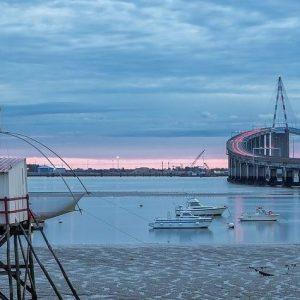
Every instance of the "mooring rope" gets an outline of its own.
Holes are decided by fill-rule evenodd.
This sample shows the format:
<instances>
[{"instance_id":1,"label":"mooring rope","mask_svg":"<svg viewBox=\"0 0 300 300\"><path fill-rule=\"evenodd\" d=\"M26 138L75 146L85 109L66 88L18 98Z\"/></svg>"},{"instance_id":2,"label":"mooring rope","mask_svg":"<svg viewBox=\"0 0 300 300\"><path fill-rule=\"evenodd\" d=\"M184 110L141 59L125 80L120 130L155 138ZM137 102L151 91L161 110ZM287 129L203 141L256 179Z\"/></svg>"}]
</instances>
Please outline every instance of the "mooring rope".
<instances>
[{"instance_id":1,"label":"mooring rope","mask_svg":"<svg viewBox=\"0 0 300 300\"><path fill-rule=\"evenodd\" d=\"M142 216L128 209L117 204L111 200L112 201L110 201L106 199L103 200L107 202L107 203L111 203L112 204L118 208L122 209L128 212L128 213L133 215L141 219L141 220L149 222L150 220L145 218Z\"/></svg>"},{"instance_id":2,"label":"mooring rope","mask_svg":"<svg viewBox=\"0 0 300 300\"><path fill-rule=\"evenodd\" d=\"M121 229L114 225L99 217L88 211L84 209L80 209L88 215L92 217L96 220L97 220L102 223L104 223L108 226L113 228L118 231L124 234L141 243L144 243L144 241L143 241L131 234Z\"/></svg>"}]
</instances>

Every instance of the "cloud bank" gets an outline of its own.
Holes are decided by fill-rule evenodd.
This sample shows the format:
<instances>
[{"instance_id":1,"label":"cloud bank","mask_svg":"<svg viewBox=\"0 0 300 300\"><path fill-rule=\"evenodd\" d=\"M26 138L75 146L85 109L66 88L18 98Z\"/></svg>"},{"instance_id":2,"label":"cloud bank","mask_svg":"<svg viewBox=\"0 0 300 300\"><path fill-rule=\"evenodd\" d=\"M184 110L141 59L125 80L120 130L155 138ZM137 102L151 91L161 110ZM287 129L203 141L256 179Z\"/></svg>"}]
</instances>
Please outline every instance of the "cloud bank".
<instances>
[{"instance_id":1,"label":"cloud bank","mask_svg":"<svg viewBox=\"0 0 300 300\"><path fill-rule=\"evenodd\" d=\"M3 108L2 123L5 129L22 132L35 136L56 147L66 155L73 156L108 157L117 153L123 156L140 157L153 157L165 154L182 157L196 154L201 147L209 147L213 156L225 157L224 142L235 131L269 123L273 107L272 96L278 74L282 75L295 113L290 115L299 115L299 60L300 30L299 7L297 1L199 1L168 0L164 1L117 1L113 0L73 1L1 1L0 6L0 102ZM23 148L15 144L11 147Z\"/></svg>"}]
</instances>

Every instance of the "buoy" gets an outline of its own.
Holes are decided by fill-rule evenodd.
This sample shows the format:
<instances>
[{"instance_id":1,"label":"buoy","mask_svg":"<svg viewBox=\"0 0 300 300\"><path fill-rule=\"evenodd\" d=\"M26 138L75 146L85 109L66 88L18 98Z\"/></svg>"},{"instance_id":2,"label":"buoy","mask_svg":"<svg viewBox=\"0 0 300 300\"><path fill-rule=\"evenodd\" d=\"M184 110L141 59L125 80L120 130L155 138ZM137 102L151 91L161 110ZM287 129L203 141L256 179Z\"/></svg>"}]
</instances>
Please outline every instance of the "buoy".
<instances>
[{"instance_id":1,"label":"buoy","mask_svg":"<svg viewBox=\"0 0 300 300\"><path fill-rule=\"evenodd\" d=\"M233 229L234 227L234 223L232 222L228 222L230 223L227 223L229 229Z\"/></svg>"}]
</instances>

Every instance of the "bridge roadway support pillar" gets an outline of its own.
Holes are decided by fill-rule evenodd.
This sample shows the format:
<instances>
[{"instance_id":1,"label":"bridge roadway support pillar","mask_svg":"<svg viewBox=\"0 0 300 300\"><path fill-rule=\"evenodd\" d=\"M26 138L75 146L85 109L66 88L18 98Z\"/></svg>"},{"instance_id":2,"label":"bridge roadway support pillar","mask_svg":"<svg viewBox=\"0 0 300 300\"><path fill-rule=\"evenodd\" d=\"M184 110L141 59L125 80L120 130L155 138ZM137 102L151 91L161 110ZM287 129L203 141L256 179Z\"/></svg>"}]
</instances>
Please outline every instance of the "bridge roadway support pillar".
<instances>
[{"instance_id":1,"label":"bridge roadway support pillar","mask_svg":"<svg viewBox=\"0 0 300 300\"><path fill-rule=\"evenodd\" d=\"M254 184L255 180L254 167L252 164L247 164L247 170L248 176L247 180L248 184Z\"/></svg>"},{"instance_id":2,"label":"bridge roadway support pillar","mask_svg":"<svg viewBox=\"0 0 300 300\"><path fill-rule=\"evenodd\" d=\"M274 151L276 152L272 155L279 157L277 156L288 158L289 156L289 133L287 132L283 132L285 133L273 133L272 140L273 138L273 146L280 149L278 153L278 151Z\"/></svg>"},{"instance_id":3,"label":"bridge roadway support pillar","mask_svg":"<svg viewBox=\"0 0 300 300\"><path fill-rule=\"evenodd\" d=\"M266 157L267 153L266 149L267 147L267 134L264 134L263 138L264 138L263 146L264 150L263 151L263 155L265 155Z\"/></svg>"},{"instance_id":4,"label":"bridge roadway support pillar","mask_svg":"<svg viewBox=\"0 0 300 300\"><path fill-rule=\"evenodd\" d=\"M283 173L283 186L287 187L291 187L294 183L294 173L293 169L288 169L284 168Z\"/></svg>"},{"instance_id":5,"label":"bridge roadway support pillar","mask_svg":"<svg viewBox=\"0 0 300 300\"><path fill-rule=\"evenodd\" d=\"M235 182L237 180L238 168L237 160L235 159L233 159L233 178Z\"/></svg>"},{"instance_id":6,"label":"bridge roadway support pillar","mask_svg":"<svg viewBox=\"0 0 300 300\"><path fill-rule=\"evenodd\" d=\"M235 163L234 159L230 157L230 172L229 181L233 180L233 179L235 176Z\"/></svg>"},{"instance_id":7,"label":"bridge roadway support pillar","mask_svg":"<svg viewBox=\"0 0 300 300\"><path fill-rule=\"evenodd\" d=\"M249 146L248 150L252 153L254 146L254 141L252 138L249 143L248 142Z\"/></svg>"},{"instance_id":8,"label":"bridge roadway support pillar","mask_svg":"<svg viewBox=\"0 0 300 300\"><path fill-rule=\"evenodd\" d=\"M277 169L275 168L270 168L270 175L269 179L268 184L272 186L276 186L278 184L277 175Z\"/></svg>"},{"instance_id":9,"label":"bridge roadway support pillar","mask_svg":"<svg viewBox=\"0 0 300 300\"><path fill-rule=\"evenodd\" d=\"M231 182L236 181L236 160L232 157L230 157L229 160L229 174L228 181Z\"/></svg>"},{"instance_id":10,"label":"bridge roadway support pillar","mask_svg":"<svg viewBox=\"0 0 300 300\"><path fill-rule=\"evenodd\" d=\"M239 182L241 178L241 165L240 161L236 160L235 161L235 181Z\"/></svg>"},{"instance_id":11,"label":"bridge roadway support pillar","mask_svg":"<svg viewBox=\"0 0 300 300\"><path fill-rule=\"evenodd\" d=\"M260 137L255 137L255 148L259 148L260 147L259 138ZM256 151L257 151L257 150L256 149Z\"/></svg>"},{"instance_id":12,"label":"bridge roadway support pillar","mask_svg":"<svg viewBox=\"0 0 300 300\"><path fill-rule=\"evenodd\" d=\"M246 183L248 178L248 175L247 164L243 162L241 162L240 165L240 170L241 174L240 175L240 179L241 183Z\"/></svg>"},{"instance_id":13,"label":"bridge roadway support pillar","mask_svg":"<svg viewBox=\"0 0 300 300\"><path fill-rule=\"evenodd\" d=\"M264 149L263 151L264 145L264 135L262 135L258 137L259 139L259 148L261 148L258 153L261 155L264 155Z\"/></svg>"},{"instance_id":14,"label":"bridge roadway support pillar","mask_svg":"<svg viewBox=\"0 0 300 300\"><path fill-rule=\"evenodd\" d=\"M228 177L231 178L232 176L232 160L230 156L228 156Z\"/></svg>"},{"instance_id":15,"label":"bridge roadway support pillar","mask_svg":"<svg viewBox=\"0 0 300 300\"><path fill-rule=\"evenodd\" d=\"M266 150L265 148L265 154L266 156L270 156L270 148L269 150L270 146L270 133L268 133L264 136L266 136L265 146Z\"/></svg>"},{"instance_id":16,"label":"bridge roadway support pillar","mask_svg":"<svg viewBox=\"0 0 300 300\"><path fill-rule=\"evenodd\" d=\"M258 166L256 166L257 168L257 173L256 180L257 184L262 185L264 185L266 182L266 170L265 166L256 165Z\"/></svg>"}]
</instances>

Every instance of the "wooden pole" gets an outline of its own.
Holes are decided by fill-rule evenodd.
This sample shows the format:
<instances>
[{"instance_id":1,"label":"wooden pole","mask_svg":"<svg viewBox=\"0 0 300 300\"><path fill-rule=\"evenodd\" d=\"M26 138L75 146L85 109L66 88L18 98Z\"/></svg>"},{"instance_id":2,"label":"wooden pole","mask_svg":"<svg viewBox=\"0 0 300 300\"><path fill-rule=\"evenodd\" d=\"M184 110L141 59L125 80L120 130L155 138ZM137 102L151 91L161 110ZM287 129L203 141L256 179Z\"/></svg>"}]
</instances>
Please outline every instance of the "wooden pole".
<instances>
[{"instance_id":1,"label":"wooden pole","mask_svg":"<svg viewBox=\"0 0 300 300\"><path fill-rule=\"evenodd\" d=\"M35 287L35 283L31 277L30 271L29 260L29 254L30 248L28 245L27 250L27 254L25 258L25 253L20 236L18 236L19 242L20 247L22 255L25 265L25 276L24 280L25 284L26 287L27 279L27 275L29 279L31 286L31 291L30 291L33 300L37 299L37 297ZM22 297L22 299L25 299L25 296L26 290L24 286Z\"/></svg>"},{"instance_id":2,"label":"wooden pole","mask_svg":"<svg viewBox=\"0 0 300 300\"><path fill-rule=\"evenodd\" d=\"M16 275L17 293L17 299L20 300L21 300L21 293L20 276L19 258L18 245L18 241L17 232L14 232L14 243L15 261L15 267ZM26 285L26 282L25 283Z\"/></svg>"},{"instance_id":3,"label":"wooden pole","mask_svg":"<svg viewBox=\"0 0 300 300\"><path fill-rule=\"evenodd\" d=\"M30 240L26 234L26 233L22 225L20 223L20 227L27 242L35 259L39 265L43 272L49 282L55 293L58 298L58 299L63 300L62 296L61 295L55 285L49 274L46 269L42 263L39 259L37 255L34 250L33 246Z\"/></svg>"},{"instance_id":4,"label":"wooden pole","mask_svg":"<svg viewBox=\"0 0 300 300\"><path fill-rule=\"evenodd\" d=\"M28 245L29 264L30 270L30 274L32 281L32 287L36 292L35 280L34 263L34 261L31 247ZM31 244L32 239L31 234L31 223L29 218L28 225L28 238Z\"/></svg>"},{"instance_id":5,"label":"wooden pole","mask_svg":"<svg viewBox=\"0 0 300 300\"><path fill-rule=\"evenodd\" d=\"M13 297L13 288L12 275L11 268L10 251L10 226L11 225L7 224L8 231L7 232L7 269L9 285L9 298L10 300L14 300Z\"/></svg>"},{"instance_id":6,"label":"wooden pole","mask_svg":"<svg viewBox=\"0 0 300 300\"><path fill-rule=\"evenodd\" d=\"M31 212L32 217L34 221L38 227L44 239L49 250L53 256L59 267L68 285L71 290L74 297L78 300L80 299L75 289L69 279L62 265L57 257L50 244L46 236L43 231L43 228L40 228L40 227L37 221Z\"/></svg>"},{"instance_id":7,"label":"wooden pole","mask_svg":"<svg viewBox=\"0 0 300 300\"><path fill-rule=\"evenodd\" d=\"M0 298L4 300L10 300L3 294L0 290Z\"/></svg>"},{"instance_id":8,"label":"wooden pole","mask_svg":"<svg viewBox=\"0 0 300 300\"><path fill-rule=\"evenodd\" d=\"M0 260L0 267L4 269L6 272L5 274L9 273L8 272L8 266L2 262ZM25 285L24 281L20 279L20 284L26 288L29 292L32 292L32 290L30 286ZM15 272L11 272L12 276L12 278L16 280L16 276Z\"/></svg>"}]
</instances>

